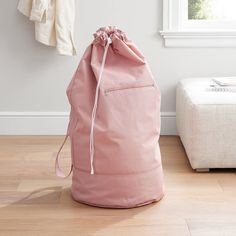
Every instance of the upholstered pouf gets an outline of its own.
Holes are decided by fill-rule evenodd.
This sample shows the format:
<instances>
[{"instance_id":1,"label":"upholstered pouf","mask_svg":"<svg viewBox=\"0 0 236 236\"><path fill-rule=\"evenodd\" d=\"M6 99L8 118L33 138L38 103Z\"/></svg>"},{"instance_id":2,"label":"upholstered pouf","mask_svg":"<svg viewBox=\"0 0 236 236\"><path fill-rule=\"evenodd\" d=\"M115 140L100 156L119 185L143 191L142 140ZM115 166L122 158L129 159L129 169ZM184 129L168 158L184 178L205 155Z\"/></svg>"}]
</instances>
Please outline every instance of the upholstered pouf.
<instances>
[{"instance_id":1,"label":"upholstered pouf","mask_svg":"<svg viewBox=\"0 0 236 236\"><path fill-rule=\"evenodd\" d=\"M176 102L176 108L177 128L191 165L194 170L201 171L209 171L210 168L236 168L236 92L221 92L211 91L209 88L212 83L210 78L189 78L179 82L177 87Z\"/></svg>"}]
</instances>

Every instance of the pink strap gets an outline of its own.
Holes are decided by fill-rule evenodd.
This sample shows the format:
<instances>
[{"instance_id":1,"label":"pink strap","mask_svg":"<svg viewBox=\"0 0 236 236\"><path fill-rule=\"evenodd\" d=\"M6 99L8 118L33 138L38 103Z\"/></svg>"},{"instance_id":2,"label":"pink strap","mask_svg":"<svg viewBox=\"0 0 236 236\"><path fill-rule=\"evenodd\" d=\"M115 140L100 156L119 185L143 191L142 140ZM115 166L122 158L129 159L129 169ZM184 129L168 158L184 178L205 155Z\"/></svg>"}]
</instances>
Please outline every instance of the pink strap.
<instances>
[{"instance_id":1,"label":"pink strap","mask_svg":"<svg viewBox=\"0 0 236 236\"><path fill-rule=\"evenodd\" d=\"M63 178L68 178L66 177L70 176L71 173L73 169L73 165L71 163L71 168L69 174L67 175L66 176L60 168L59 165L59 155L63 147L66 142L69 135L67 134L65 137L65 138L57 154L55 162L55 172L57 176Z\"/></svg>"}]
</instances>

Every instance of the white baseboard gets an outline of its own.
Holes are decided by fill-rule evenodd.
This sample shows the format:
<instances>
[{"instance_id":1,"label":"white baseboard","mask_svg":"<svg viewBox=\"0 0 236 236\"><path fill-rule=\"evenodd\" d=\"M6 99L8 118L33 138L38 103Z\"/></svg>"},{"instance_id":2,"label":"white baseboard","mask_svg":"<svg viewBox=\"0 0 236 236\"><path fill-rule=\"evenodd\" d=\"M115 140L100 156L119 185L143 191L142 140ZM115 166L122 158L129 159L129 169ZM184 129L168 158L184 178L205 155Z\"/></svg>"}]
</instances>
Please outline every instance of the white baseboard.
<instances>
[{"instance_id":1,"label":"white baseboard","mask_svg":"<svg viewBox=\"0 0 236 236\"><path fill-rule=\"evenodd\" d=\"M174 112L162 112L161 115L161 135L176 135L178 134L176 124L176 113Z\"/></svg>"},{"instance_id":2,"label":"white baseboard","mask_svg":"<svg viewBox=\"0 0 236 236\"><path fill-rule=\"evenodd\" d=\"M69 116L69 112L0 112L0 135L63 135L66 133ZM161 115L161 120L162 124L161 133L163 135L177 135L176 126L176 120L174 112L163 112Z\"/></svg>"},{"instance_id":3,"label":"white baseboard","mask_svg":"<svg viewBox=\"0 0 236 236\"><path fill-rule=\"evenodd\" d=\"M0 112L0 134L3 135L63 135L66 133L69 116L69 112Z\"/></svg>"}]
</instances>

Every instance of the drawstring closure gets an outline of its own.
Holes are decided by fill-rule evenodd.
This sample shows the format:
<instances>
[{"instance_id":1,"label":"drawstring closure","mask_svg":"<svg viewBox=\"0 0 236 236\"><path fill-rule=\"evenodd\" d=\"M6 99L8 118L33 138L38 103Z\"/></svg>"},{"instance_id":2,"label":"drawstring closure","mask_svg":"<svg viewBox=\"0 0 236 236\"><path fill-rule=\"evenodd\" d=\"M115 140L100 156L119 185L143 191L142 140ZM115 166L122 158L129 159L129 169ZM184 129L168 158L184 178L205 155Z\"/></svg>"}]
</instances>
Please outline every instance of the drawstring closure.
<instances>
[{"instance_id":1,"label":"drawstring closure","mask_svg":"<svg viewBox=\"0 0 236 236\"><path fill-rule=\"evenodd\" d=\"M90 172L92 176L94 173L94 165L93 167L94 159L94 129L96 114L97 110L99 93L100 87L101 82L104 69L106 59L109 46L112 42L111 38L109 36L107 39L106 45L104 49L104 53L103 55L102 62L100 70L99 77L97 82L97 86L96 88L94 104L92 112L91 122L90 139Z\"/></svg>"}]
</instances>

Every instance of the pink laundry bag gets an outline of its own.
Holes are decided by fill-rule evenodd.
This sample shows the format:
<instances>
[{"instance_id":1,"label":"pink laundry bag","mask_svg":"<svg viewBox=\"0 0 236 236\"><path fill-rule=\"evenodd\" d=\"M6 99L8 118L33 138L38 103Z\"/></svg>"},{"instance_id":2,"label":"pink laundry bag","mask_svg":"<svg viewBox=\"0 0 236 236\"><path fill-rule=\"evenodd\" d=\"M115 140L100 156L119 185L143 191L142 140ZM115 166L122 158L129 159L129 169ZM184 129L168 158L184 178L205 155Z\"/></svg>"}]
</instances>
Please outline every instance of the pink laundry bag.
<instances>
[{"instance_id":1,"label":"pink laundry bag","mask_svg":"<svg viewBox=\"0 0 236 236\"><path fill-rule=\"evenodd\" d=\"M70 136L72 163L72 185L71 189L72 195L75 200L89 205L112 208L128 208L142 206L160 200L163 196L163 173L159 146L160 124L160 92L143 56L131 41L127 39L125 33L115 27L105 27L99 29L94 35L94 41L88 46L68 87L67 94L71 107L70 120L66 138ZM55 166L57 176L65 177L58 164L58 153Z\"/></svg>"}]
</instances>

